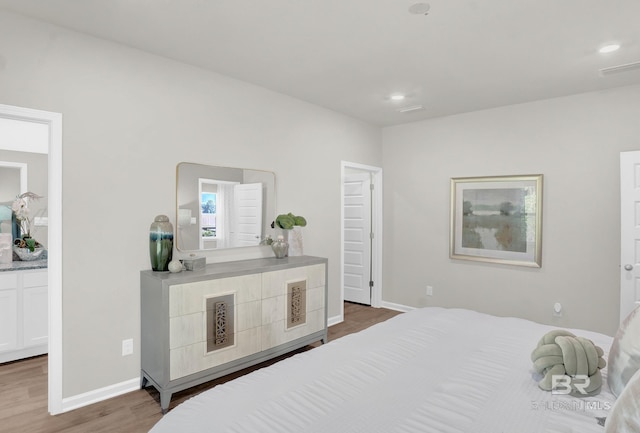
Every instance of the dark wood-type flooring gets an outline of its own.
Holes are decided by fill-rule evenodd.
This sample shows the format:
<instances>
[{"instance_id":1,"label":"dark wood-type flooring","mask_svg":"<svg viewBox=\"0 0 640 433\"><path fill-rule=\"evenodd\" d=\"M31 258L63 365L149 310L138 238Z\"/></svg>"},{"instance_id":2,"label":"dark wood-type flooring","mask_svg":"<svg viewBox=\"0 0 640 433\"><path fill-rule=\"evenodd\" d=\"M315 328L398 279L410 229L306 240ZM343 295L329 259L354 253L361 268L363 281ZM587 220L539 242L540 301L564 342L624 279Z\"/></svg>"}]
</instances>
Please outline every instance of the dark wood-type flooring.
<instances>
[{"instance_id":1,"label":"dark wood-type flooring","mask_svg":"<svg viewBox=\"0 0 640 433\"><path fill-rule=\"evenodd\" d=\"M47 355L0 365L0 432L58 433L97 433L106 432L139 433L146 432L162 417L159 404L159 393L152 388L131 392L124 395L55 416L49 415L47 409ZM399 312L386 309L378 309L351 303L345 303L345 321L329 328L329 341L361 330L399 314ZM206 383L196 387L174 394L169 410L189 398L209 388L270 364L285 357L276 359ZM312 350L312 346L300 350Z\"/></svg>"}]
</instances>

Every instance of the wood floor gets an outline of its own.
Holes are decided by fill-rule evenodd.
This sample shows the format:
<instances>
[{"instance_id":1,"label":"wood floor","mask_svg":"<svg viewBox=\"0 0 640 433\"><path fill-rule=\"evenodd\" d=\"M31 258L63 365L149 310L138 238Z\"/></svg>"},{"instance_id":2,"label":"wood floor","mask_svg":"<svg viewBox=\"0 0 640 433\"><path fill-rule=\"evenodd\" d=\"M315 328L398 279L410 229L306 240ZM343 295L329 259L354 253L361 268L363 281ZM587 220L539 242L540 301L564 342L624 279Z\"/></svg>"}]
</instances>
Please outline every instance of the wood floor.
<instances>
[{"instance_id":1,"label":"wood floor","mask_svg":"<svg viewBox=\"0 0 640 433\"><path fill-rule=\"evenodd\" d=\"M47 356L42 356L0 365L0 432L58 433L97 433L106 432L139 433L146 432L162 417L159 405L159 394L152 388L133 392L98 403L55 416L49 415L47 411ZM378 309L351 303L345 303L345 321L329 328L329 341L361 330L399 314L399 312L385 309ZM211 387L272 363L283 358L277 359L175 394L172 399L170 409L189 398ZM312 350L312 346L300 350Z\"/></svg>"}]
</instances>

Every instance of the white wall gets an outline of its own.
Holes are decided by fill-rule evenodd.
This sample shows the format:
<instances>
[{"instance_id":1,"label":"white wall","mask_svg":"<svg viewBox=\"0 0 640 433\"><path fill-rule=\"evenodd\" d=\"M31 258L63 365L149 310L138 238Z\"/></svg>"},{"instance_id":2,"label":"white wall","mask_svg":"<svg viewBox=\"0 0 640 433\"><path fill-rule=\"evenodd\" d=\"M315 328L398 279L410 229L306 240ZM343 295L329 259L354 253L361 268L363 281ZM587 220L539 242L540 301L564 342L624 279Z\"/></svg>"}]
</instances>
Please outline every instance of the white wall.
<instances>
[{"instance_id":1,"label":"white wall","mask_svg":"<svg viewBox=\"0 0 640 433\"><path fill-rule=\"evenodd\" d=\"M175 168L181 161L269 170L276 172L277 211L304 215L309 223L304 233L305 253L329 258L329 316L339 315L340 199L340 160L381 165L381 134L379 128L285 96L180 63L0 11L0 103L63 113L63 396L69 397L129 380L139 375L139 270L150 268L148 253L148 229L156 214L167 214L175 222ZM121 341L134 337L135 355L121 357ZM217 254L213 261L238 258Z\"/></svg>"},{"instance_id":2,"label":"white wall","mask_svg":"<svg viewBox=\"0 0 640 433\"><path fill-rule=\"evenodd\" d=\"M471 308L498 315L513 315L563 327L581 327L612 334L618 325L620 236L619 185L619 152L640 148L640 85L464 114L387 128L383 132L383 166L385 171L384 301L414 306L438 306ZM450 177L539 173L544 174L542 268L536 269L453 260L448 257L449 237ZM552 317L552 305L560 301L565 308L563 318ZM433 298L424 295L427 283L435 287Z\"/></svg>"}]
</instances>

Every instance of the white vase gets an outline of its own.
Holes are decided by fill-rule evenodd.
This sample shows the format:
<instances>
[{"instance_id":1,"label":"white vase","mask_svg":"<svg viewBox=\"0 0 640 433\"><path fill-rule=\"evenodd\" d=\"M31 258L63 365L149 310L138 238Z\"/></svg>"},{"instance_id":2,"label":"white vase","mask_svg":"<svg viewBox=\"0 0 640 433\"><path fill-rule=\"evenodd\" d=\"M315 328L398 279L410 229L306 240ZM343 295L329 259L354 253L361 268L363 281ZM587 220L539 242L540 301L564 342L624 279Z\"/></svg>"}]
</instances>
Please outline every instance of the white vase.
<instances>
[{"instance_id":1,"label":"white vase","mask_svg":"<svg viewBox=\"0 0 640 433\"><path fill-rule=\"evenodd\" d=\"M302 228L298 226L294 226L293 229L289 230L288 238L289 246L289 256L303 256L303 245Z\"/></svg>"},{"instance_id":2,"label":"white vase","mask_svg":"<svg viewBox=\"0 0 640 433\"><path fill-rule=\"evenodd\" d=\"M271 245L273 251L277 259L278 258L283 258L287 256L289 245L285 240L283 235L279 235L275 241Z\"/></svg>"},{"instance_id":3,"label":"white vase","mask_svg":"<svg viewBox=\"0 0 640 433\"><path fill-rule=\"evenodd\" d=\"M183 263L176 259L174 259L169 263L168 268L169 272L174 273L178 273L182 271L183 269Z\"/></svg>"}]
</instances>

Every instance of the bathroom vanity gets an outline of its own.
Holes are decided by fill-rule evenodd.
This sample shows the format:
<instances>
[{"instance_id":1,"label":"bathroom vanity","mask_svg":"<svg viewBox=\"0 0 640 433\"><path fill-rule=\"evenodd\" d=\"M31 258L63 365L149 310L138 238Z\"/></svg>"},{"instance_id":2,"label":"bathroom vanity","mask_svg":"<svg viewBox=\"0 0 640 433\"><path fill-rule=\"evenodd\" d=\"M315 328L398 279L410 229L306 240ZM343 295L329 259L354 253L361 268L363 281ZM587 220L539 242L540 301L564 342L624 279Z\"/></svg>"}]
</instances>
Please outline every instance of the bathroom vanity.
<instances>
[{"instance_id":1,"label":"bathroom vanity","mask_svg":"<svg viewBox=\"0 0 640 433\"><path fill-rule=\"evenodd\" d=\"M48 282L47 259L27 262L16 261L12 263L0 265L0 363L7 362L48 353Z\"/></svg>"}]
</instances>

